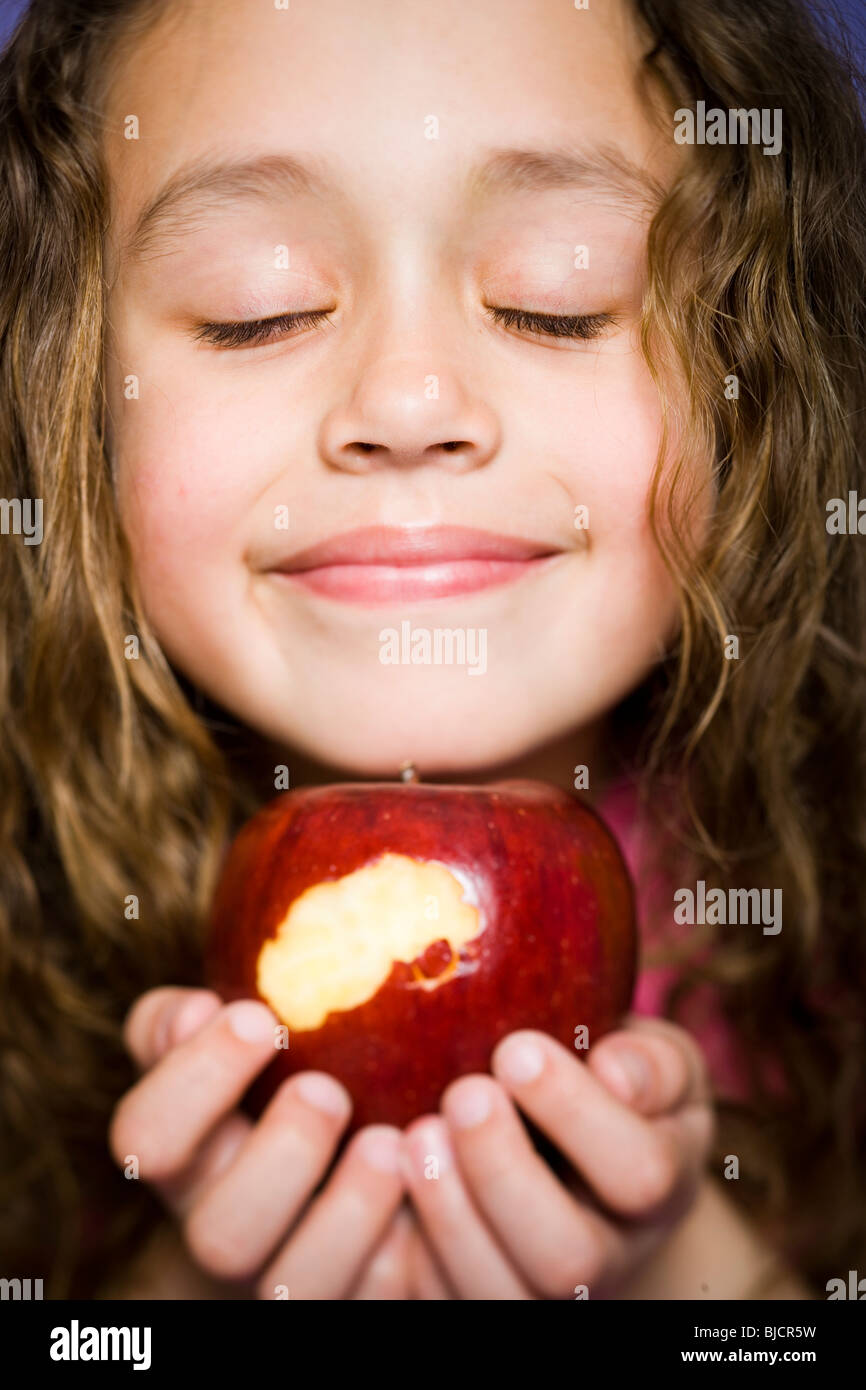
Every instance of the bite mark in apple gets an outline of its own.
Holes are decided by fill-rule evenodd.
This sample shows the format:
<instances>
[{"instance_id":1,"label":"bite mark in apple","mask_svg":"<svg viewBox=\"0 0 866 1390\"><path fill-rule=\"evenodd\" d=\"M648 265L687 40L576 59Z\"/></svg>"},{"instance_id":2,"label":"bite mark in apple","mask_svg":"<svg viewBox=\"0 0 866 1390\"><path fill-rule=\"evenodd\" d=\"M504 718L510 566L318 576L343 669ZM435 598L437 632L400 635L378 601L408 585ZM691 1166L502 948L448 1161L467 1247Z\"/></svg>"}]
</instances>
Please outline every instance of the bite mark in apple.
<instances>
[{"instance_id":1,"label":"bite mark in apple","mask_svg":"<svg viewBox=\"0 0 866 1390\"><path fill-rule=\"evenodd\" d=\"M319 1029L329 1013L354 1009L373 997L386 981L396 961L412 965L416 983L425 990L439 988L459 970L459 949L482 931L479 909L465 901L464 885L445 865L392 852L336 880L316 883L295 898L274 936L262 946L257 963L257 987L260 994L291 1031Z\"/></svg>"}]
</instances>

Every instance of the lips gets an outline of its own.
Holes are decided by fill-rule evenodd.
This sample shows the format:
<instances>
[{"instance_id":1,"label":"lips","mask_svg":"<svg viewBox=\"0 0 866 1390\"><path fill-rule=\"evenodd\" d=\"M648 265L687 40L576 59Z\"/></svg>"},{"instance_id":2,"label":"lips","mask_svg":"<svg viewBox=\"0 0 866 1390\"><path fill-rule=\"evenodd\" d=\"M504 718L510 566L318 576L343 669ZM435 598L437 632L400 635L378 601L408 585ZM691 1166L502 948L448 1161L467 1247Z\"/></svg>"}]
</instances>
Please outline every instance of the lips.
<instances>
[{"instance_id":1,"label":"lips","mask_svg":"<svg viewBox=\"0 0 866 1390\"><path fill-rule=\"evenodd\" d=\"M363 603L404 602L455 596L511 582L549 563L561 550L546 543L457 526L417 527L402 528L377 526L354 529L305 549L275 566L272 572L311 591L345 601Z\"/></svg>"}]
</instances>

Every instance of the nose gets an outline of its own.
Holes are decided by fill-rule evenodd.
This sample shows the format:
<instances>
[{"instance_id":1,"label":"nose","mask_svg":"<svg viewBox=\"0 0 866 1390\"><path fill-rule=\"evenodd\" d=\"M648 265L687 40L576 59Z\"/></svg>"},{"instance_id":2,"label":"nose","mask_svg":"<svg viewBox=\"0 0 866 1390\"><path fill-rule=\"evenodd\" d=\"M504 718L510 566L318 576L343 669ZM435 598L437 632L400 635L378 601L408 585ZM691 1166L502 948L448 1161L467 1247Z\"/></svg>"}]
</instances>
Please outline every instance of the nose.
<instances>
[{"instance_id":1,"label":"nose","mask_svg":"<svg viewBox=\"0 0 866 1390\"><path fill-rule=\"evenodd\" d=\"M323 422L320 438L320 453L330 467L355 474L391 467L405 469L428 465L440 466L455 474L472 471L490 461L499 446L499 424L491 407L471 392L453 365L433 366L430 355L412 354L378 356L359 371L347 400L332 410Z\"/></svg>"}]
</instances>

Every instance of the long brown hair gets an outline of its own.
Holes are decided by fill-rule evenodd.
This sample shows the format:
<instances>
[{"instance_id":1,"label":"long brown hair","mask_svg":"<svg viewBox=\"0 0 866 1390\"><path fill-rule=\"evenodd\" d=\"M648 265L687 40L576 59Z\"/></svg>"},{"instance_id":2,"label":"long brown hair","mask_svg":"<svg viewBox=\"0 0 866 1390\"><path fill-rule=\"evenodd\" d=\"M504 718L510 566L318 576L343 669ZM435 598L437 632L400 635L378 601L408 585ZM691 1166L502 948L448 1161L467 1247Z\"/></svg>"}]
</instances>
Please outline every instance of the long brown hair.
<instances>
[{"instance_id":1,"label":"long brown hair","mask_svg":"<svg viewBox=\"0 0 866 1390\"><path fill-rule=\"evenodd\" d=\"M757 886L781 890L785 920L777 936L729 925L694 932L701 963L683 971L667 1002L674 1018L700 981L715 983L748 1072L751 1105L723 1104L717 1172L726 1153L741 1157L739 1180L729 1187L818 1288L866 1258L866 627L866 551L863 537L829 532L827 503L866 492L866 137L858 96L863 83L848 52L824 42L809 11L787 0L762 0L761 4L653 0L638 6L655 40L647 63L678 108L779 108L785 126L781 153L767 157L759 144L698 146L651 228L643 345L664 401L666 365L688 379L687 441L666 479L658 469L652 499L657 538L681 589L682 631L677 650L640 695L646 735L640 764L645 805L658 809L660 779L687 813L685 834L659 841L662 864L691 864L691 877L673 880L725 890ZM716 504L711 529L697 554L676 525L677 508L685 502L692 452L715 459Z\"/></svg>"},{"instance_id":2,"label":"long brown hair","mask_svg":"<svg viewBox=\"0 0 866 1390\"><path fill-rule=\"evenodd\" d=\"M741 1181L730 1185L818 1288L866 1255L866 935L866 563L862 538L827 533L826 501L866 489L863 463L866 420L866 145L853 65L796 0L635 0L648 40L647 72L677 105L782 108L784 149L773 159L753 145L696 149L651 226L643 345L663 399L669 367L687 375L690 414L679 454L658 474L652 500L659 544L681 589L682 632L669 657L616 714L640 739L641 796L655 810L662 787L686 810L664 840L666 860L720 887L765 885L784 889L784 930L776 937L711 932L711 963L688 964L668 1003L674 1017L697 980L712 979L752 1062L752 1106L723 1106L719 1154L742 1154ZM46 1279L49 1297L89 1296L148 1232L161 1209L144 1184L126 1181L108 1157L106 1133L113 1105L135 1078L119 1033L126 1009L148 987L198 981L201 933L227 830L257 804L263 790L242 774L242 730L206 702L170 667L146 621L114 504L105 444L102 361L107 187L101 148L100 82L113 54L164 10L155 0L33 0L0 63L0 495L45 500L45 538L35 547L6 536L0 546L0 962L2 974L2 1097L6 1134L0 1189L5 1269ZM695 457L715 459L717 499L710 535L697 554L678 518ZM769 1089L760 1059L772 1052L785 1073L787 1100ZM726 635L740 637L740 659L725 658ZM139 636L140 656L126 660L126 635ZM737 400L724 394L729 376L740 386Z\"/></svg>"}]
</instances>

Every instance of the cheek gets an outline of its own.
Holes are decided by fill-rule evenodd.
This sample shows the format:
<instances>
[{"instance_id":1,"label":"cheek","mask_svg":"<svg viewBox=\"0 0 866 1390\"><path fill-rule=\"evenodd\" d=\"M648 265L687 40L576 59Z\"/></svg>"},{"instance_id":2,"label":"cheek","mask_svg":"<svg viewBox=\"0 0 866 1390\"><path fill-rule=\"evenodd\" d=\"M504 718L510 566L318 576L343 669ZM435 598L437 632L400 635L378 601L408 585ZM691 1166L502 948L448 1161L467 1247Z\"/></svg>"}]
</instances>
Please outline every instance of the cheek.
<instances>
[{"instance_id":1,"label":"cheek","mask_svg":"<svg viewBox=\"0 0 866 1390\"><path fill-rule=\"evenodd\" d=\"M223 403L219 409L197 409L182 392L172 397L162 391L157 405L143 400L122 402L119 428L114 431L117 501L122 524L131 546L142 586L171 581L182 586L200 586L203 574L241 556L244 538L241 524L266 483L255 466L251 448L232 442L250 440L249 422L241 409Z\"/></svg>"},{"instance_id":2,"label":"cheek","mask_svg":"<svg viewBox=\"0 0 866 1390\"><path fill-rule=\"evenodd\" d=\"M591 579L584 598L610 642L643 658L671 640L678 628L680 609L675 586L655 539L649 516L649 495L662 437L662 413L656 386L641 355L636 349L601 363L583 402L582 417L574 422L579 448L571 452L575 462L568 478L562 478L575 502L588 509ZM680 443L678 431L669 424L668 458ZM655 511L664 513L663 493Z\"/></svg>"},{"instance_id":3,"label":"cheek","mask_svg":"<svg viewBox=\"0 0 866 1390\"><path fill-rule=\"evenodd\" d=\"M261 414L242 393L220 392L201 374L173 359L171 343L158 334L148 339L121 302L117 309L118 336L111 338L106 377L111 426L110 431L118 512L131 548L145 599L169 586L192 605L205 573L213 577L227 561L239 561L245 544L244 521L269 482L263 461L271 456L260 429ZM139 399L125 399L123 387L125 376L134 371L139 379Z\"/></svg>"},{"instance_id":4,"label":"cheek","mask_svg":"<svg viewBox=\"0 0 866 1390\"><path fill-rule=\"evenodd\" d=\"M645 363L637 352L622 352L600 364L583 391L578 413L571 409L570 436L578 443L563 455L575 460L565 481L575 503L586 505L589 515L589 538L599 554L654 546L648 520L649 491L661 442L662 420L657 391ZM675 437L669 447L677 444Z\"/></svg>"}]
</instances>

